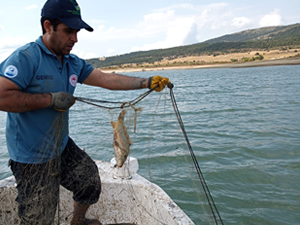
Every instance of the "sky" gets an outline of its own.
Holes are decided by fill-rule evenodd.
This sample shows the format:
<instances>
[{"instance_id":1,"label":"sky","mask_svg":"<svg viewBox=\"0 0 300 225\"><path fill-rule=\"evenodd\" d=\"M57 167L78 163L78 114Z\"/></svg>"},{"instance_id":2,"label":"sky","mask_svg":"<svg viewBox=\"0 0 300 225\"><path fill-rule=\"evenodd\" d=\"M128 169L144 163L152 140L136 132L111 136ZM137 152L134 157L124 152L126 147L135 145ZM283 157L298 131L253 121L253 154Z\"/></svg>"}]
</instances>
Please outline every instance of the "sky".
<instances>
[{"instance_id":1,"label":"sky","mask_svg":"<svg viewBox=\"0 0 300 225\"><path fill-rule=\"evenodd\" d=\"M77 0L80 7L83 20L95 29L92 33L83 29L78 34L78 42L71 52L84 59L114 56L132 52L174 47L202 42L209 39L245 30L268 26L289 25L300 22L300 0L226 0L222 1L208 0L153 0L149 1L139 0ZM0 63L17 48L29 42L35 41L42 33L40 22L40 16L45 0L0 0L1 4L0 11Z\"/></svg>"}]
</instances>

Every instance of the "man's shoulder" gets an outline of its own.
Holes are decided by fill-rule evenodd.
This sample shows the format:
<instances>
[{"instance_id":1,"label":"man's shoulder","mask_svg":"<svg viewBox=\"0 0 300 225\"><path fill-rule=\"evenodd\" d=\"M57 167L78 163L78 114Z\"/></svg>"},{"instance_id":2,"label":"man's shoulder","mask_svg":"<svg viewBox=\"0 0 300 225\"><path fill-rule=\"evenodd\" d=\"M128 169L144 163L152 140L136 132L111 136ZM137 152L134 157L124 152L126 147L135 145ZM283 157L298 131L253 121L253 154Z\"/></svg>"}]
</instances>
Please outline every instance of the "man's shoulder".
<instances>
[{"instance_id":1,"label":"man's shoulder","mask_svg":"<svg viewBox=\"0 0 300 225\"><path fill-rule=\"evenodd\" d=\"M40 55L37 44L34 42L30 42L18 48L9 56L2 62L0 64L0 69L3 68L5 68L10 65L15 65L13 66L21 65L23 66L29 63L32 64L34 64L40 60L36 60L39 56Z\"/></svg>"},{"instance_id":2,"label":"man's shoulder","mask_svg":"<svg viewBox=\"0 0 300 225\"><path fill-rule=\"evenodd\" d=\"M69 54L69 63L77 65L81 65L82 66L86 64L86 61L78 56L74 54Z\"/></svg>"},{"instance_id":3,"label":"man's shoulder","mask_svg":"<svg viewBox=\"0 0 300 225\"><path fill-rule=\"evenodd\" d=\"M38 53L40 52L40 48L39 45L35 42L31 42L29 43L28 43L17 49L16 51L18 51L26 53Z\"/></svg>"},{"instance_id":4,"label":"man's shoulder","mask_svg":"<svg viewBox=\"0 0 300 225\"><path fill-rule=\"evenodd\" d=\"M19 57L28 57L33 59L34 61L35 57L39 57L40 53L41 52L39 47L37 43L33 42L30 42L18 48L13 52L9 58L16 56L15 57L21 56Z\"/></svg>"},{"instance_id":5,"label":"man's shoulder","mask_svg":"<svg viewBox=\"0 0 300 225\"><path fill-rule=\"evenodd\" d=\"M70 59L72 60L83 61L83 59L78 56L74 54L70 53L69 56Z\"/></svg>"}]
</instances>

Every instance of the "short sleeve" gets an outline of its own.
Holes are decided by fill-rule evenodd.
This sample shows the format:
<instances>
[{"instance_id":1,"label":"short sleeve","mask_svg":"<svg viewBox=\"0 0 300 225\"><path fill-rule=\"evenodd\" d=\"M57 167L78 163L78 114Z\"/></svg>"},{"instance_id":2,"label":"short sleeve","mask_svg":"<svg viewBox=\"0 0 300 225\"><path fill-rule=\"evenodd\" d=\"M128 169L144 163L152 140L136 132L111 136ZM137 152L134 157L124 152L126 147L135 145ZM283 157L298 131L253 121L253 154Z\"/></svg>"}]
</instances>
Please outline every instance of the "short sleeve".
<instances>
[{"instance_id":1,"label":"short sleeve","mask_svg":"<svg viewBox=\"0 0 300 225\"><path fill-rule=\"evenodd\" d=\"M0 64L0 76L6 77L18 86L20 90L24 91L29 85L31 81L34 74L34 65L30 57L30 53L25 50L16 50L16 51Z\"/></svg>"}]
</instances>

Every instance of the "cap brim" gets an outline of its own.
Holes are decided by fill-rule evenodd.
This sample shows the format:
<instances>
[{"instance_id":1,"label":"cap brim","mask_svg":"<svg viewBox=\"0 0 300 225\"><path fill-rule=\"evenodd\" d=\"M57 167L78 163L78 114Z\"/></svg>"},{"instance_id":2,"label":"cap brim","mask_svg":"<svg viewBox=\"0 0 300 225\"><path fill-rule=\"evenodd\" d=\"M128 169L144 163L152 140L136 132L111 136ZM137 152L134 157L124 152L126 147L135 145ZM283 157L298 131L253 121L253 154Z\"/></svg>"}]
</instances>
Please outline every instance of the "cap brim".
<instances>
[{"instance_id":1,"label":"cap brim","mask_svg":"<svg viewBox=\"0 0 300 225\"><path fill-rule=\"evenodd\" d=\"M83 29L83 28L91 32L93 31L93 28L83 21L82 19L78 18L73 18L69 19L67 18L63 18L65 19L60 19L60 21L69 27L73 29Z\"/></svg>"}]
</instances>

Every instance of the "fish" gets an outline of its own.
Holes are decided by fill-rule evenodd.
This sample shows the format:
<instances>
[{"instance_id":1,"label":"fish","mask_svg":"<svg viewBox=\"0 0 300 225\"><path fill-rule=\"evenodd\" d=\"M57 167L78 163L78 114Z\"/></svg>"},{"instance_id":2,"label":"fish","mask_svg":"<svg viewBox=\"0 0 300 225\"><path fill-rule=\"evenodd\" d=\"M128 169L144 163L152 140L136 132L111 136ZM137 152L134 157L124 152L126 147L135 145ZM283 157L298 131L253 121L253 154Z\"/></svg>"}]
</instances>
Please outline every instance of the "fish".
<instances>
[{"instance_id":1,"label":"fish","mask_svg":"<svg viewBox=\"0 0 300 225\"><path fill-rule=\"evenodd\" d=\"M111 122L113 129L113 144L115 156L115 159L117 163L116 165L119 167L122 167L130 152L130 147L133 143L133 142L130 138L128 132L127 134L127 129L124 125L124 119L126 112L124 108L119 115L117 122L111 121Z\"/></svg>"}]
</instances>

